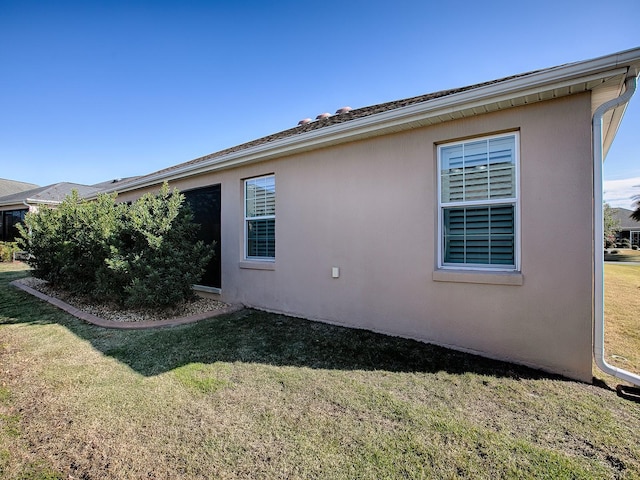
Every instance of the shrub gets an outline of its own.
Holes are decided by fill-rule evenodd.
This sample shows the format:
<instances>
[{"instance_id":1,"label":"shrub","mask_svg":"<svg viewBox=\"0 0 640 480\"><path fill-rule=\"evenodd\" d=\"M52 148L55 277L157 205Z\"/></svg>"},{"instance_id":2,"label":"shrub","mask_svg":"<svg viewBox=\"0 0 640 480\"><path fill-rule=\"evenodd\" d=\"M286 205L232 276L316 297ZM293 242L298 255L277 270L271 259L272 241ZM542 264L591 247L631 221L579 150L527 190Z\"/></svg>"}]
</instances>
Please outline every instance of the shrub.
<instances>
[{"instance_id":1,"label":"shrub","mask_svg":"<svg viewBox=\"0 0 640 480\"><path fill-rule=\"evenodd\" d=\"M0 242L0 262L12 262L14 254L20 250L16 242Z\"/></svg>"},{"instance_id":2,"label":"shrub","mask_svg":"<svg viewBox=\"0 0 640 480\"><path fill-rule=\"evenodd\" d=\"M613 254L614 254L614 255L619 253L619 251L617 250L612 250L608 253Z\"/></svg>"},{"instance_id":3,"label":"shrub","mask_svg":"<svg viewBox=\"0 0 640 480\"><path fill-rule=\"evenodd\" d=\"M631 248L634 250L638 250L638 245L633 245Z\"/></svg>"},{"instance_id":4,"label":"shrub","mask_svg":"<svg viewBox=\"0 0 640 480\"><path fill-rule=\"evenodd\" d=\"M37 213L28 213L21 231L23 248L33 256L28 261L34 270L34 275L70 291L110 300L132 307L160 308L184 301L195 295L191 286L199 280L214 251L202 242L193 242L198 226L193 223L193 216L184 204L184 197L176 190L170 191L166 183L157 195L147 194L131 205L115 203L115 195L102 195L90 202L82 200L75 191L56 208L43 208Z\"/></svg>"},{"instance_id":5,"label":"shrub","mask_svg":"<svg viewBox=\"0 0 640 480\"><path fill-rule=\"evenodd\" d=\"M56 284L61 269L60 260L61 256L57 254L57 244L62 242L59 238L59 212L43 205L37 212L30 212L25 215L24 223L17 226L22 238L18 239L20 246L30 254L29 263L33 269L33 275Z\"/></svg>"},{"instance_id":6,"label":"shrub","mask_svg":"<svg viewBox=\"0 0 640 480\"><path fill-rule=\"evenodd\" d=\"M199 226L193 223L193 216L188 206L184 202L184 196L176 190L170 191L166 183L156 195L146 194L133 204L126 212L125 228L120 229L116 240L112 246L106 266L109 271L103 269L100 273L103 282L100 289L104 292L111 292L113 299L132 307L148 307L163 308L187 300L194 296L192 285L198 282L204 272L205 267L213 255L213 249L201 241L193 242Z\"/></svg>"},{"instance_id":7,"label":"shrub","mask_svg":"<svg viewBox=\"0 0 640 480\"><path fill-rule=\"evenodd\" d=\"M616 246L619 248L631 248L631 244L629 239L625 238L623 238L619 240Z\"/></svg>"},{"instance_id":8,"label":"shrub","mask_svg":"<svg viewBox=\"0 0 640 480\"><path fill-rule=\"evenodd\" d=\"M37 213L30 213L25 216L25 227L21 231L24 241L23 246L34 258L28 261L34 269L34 275L75 293L90 294L96 289L96 273L102 266L109 252L109 246L116 227L116 216L120 208L115 205L115 195L101 195L94 201L88 202L80 198L77 191L73 191L57 208L43 208Z\"/></svg>"}]
</instances>

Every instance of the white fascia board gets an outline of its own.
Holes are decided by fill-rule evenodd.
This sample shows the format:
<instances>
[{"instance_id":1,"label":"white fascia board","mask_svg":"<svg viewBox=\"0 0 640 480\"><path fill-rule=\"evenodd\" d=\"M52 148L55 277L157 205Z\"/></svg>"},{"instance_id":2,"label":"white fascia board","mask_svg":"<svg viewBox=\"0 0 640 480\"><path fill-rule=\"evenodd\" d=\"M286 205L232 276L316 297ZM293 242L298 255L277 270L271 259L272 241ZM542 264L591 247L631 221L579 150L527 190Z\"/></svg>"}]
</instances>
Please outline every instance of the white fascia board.
<instances>
[{"instance_id":1,"label":"white fascia board","mask_svg":"<svg viewBox=\"0 0 640 480\"><path fill-rule=\"evenodd\" d=\"M27 198L27 199L15 201L7 202L0 202L0 207L13 206L21 205L25 206L25 202L29 204L57 205L63 202L59 201L47 200L43 200Z\"/></svg>"},{"instance_id":2,"label":"white fascia board","mask_svg":"<svg viewBox=\"0 0 640 480\"><path fill-rule=\"evenodd\" d=\"M39 204L54 205L58 205L62 203L62 201L49 200L31 199L26 199L26 203Z\"/></svg>"},{"instance_id":3,"label":"white fascia board","mask_svg":"<svg viewBox=\"0 0 640 480\"><path fill-rule=\"evenodd\" d=\"M62 203L62 201L49 200L35 199L27 198L25 201L26 203L36 205L58 205Z\"/></svg>"},{"instance_id":4,"label":"white fascia board","mask_svg":"<svg viewBox=\"0 0 640 480\"><path fill-rule=\"evenodd\" d=\"M201 162L154 175L128 185L120 192L156 185L161 182L218 170L292 154L311 149L333 142L337 143L383 130L471 108L564 87L625 74L633 64L636 69L640 64L640 48L591 60L560 66L524 76L433 99L428 101L375 114L336 124L262 144Z\"/></svg>"}]
</instances>

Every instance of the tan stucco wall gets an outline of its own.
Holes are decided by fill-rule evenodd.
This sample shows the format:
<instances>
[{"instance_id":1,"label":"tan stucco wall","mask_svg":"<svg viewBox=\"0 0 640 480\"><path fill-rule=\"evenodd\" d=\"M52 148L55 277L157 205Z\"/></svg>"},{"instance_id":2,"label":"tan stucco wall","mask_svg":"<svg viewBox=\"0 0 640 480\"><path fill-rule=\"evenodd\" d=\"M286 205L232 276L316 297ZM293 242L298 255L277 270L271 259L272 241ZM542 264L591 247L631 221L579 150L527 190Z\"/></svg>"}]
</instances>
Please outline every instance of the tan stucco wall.
<instances>
[{"instance_id":1,"label":"tan stucco wall","mask_svg":"<svg viewBox=\"0 0 640 480\"><path fill-rule=\"evenodd\" d=\"M592 227L590 145L590 95L584 94L337 146L175 182L176 188L185 189L217 183L222 184L222 299L261 309L404 336L530 365L586 381L591 380ZM437 210L436 143L515 130L520 132L521 272L514 285L433 280L437 262ZM274 270L241 269L243 237L242 178L276 173L276 260ZM488 282L501 277L462 275ZM331 267L340 267L340 279L331 278Z\"/></svg>"}]
</instances>

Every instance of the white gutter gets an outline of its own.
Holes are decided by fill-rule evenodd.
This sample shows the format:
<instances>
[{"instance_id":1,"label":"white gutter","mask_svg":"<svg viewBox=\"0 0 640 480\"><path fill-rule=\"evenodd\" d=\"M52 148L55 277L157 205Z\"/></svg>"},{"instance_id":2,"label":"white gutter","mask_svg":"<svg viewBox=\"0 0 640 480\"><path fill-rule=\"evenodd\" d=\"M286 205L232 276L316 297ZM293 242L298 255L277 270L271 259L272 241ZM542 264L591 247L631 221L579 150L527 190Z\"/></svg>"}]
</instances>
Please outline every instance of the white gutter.
<instances>
[{"instance_id":1,"label":"white gutter","mask_svg":"<svg viewBox=\"0 0 640 480\"><path fill-rule=\"evenodd\" d=\"M48 200L44 200L27 198L23 203L26 202L32 202L33 204L54 205L58 205L62 203L62 201Z\"/></svg>"},{"instance_id":2,"label":"white gutter","mask_svg":"<svg viewBox=\"0 0 640 480\"><path fill-rule=\"evenodd\" d=\"M625 81L626 90L622 95L603 104L594 111L592 126L593 130L593 168L594 250L594 308L593 312L594 320L594 332L593 353L596 364L603 372L631 383L640 387L640 375L628 371L608 364L605 359L604 344L604 261L603 257L604 247L603 204L603 137L602 126L604 114L611 109L621 106L626 105L636 90L637 76L631 76Z\"/></svg>"},{"instance_id":3,"label":"white gutter","mask_svg":"<svg viewBox=\"0 0 640 480\"><path fill-rule=\"evenodd\" d=\"M44 200L29 198L26 199L0 203L0 207L3 207L15 205L22 204L26 206L34 206L38 204L47 205L59 205L63 201L48 200Z\"/></svg>"},{"instance_id":4,"label":"white gutter","mask_svg":"<svg viewBox=\"0 0 640 480\"><path fill-rule=\"evenodd\" d=\"M393 129L409 123L450 114L464 108L469 108L529 95L556 88L570 87L581 82L586 83L620 74L626 74L630 63L637 63L640 59L640 47L594 59L564 65L504 81L445 96L422 103L394 109L325 127L298 135L294 135L206 160L177 167L171 170L145 176L141 179L124 185L124 189L113 188L104 190L105 193L116 191L120 193L139 188L157 185L161 182L212 171L225 169L258 161L262 161L311 149L333 142L345 141L388 129ZM87 195L88 200L95 197Z\"/></svg>"},{"instance_id":5,"label":"white gutter","mask_svg":"<svg viewBox=\"0 0 640 480\"><path fill-rule=\"evenodd\" d=\"M24 200L23 199L22 204L30 208L33 207L31 206L35 207L39 204L44 205L58 205L62 203L61 201L47 200L40 200L28 198Z\"/></svg>"}]
</instances>

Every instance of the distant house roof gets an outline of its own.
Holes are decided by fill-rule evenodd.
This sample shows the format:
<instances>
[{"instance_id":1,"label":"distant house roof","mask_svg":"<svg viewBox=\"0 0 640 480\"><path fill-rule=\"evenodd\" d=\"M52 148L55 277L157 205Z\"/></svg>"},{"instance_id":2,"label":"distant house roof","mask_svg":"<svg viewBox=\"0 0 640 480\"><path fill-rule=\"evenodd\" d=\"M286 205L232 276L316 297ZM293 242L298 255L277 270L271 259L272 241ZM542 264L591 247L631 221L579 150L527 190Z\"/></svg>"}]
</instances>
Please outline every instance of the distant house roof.
<instances>
[{"instance_id":1,"label":"distant house roof","mask_svg":"<svg viewBox=\"0 0 640 480\"><path fill-rule=\"evenodd\" d=\"M64 182L54 184L25 191L6 196L0 198L0 204L15 204L24 202L31 203L57 203L62 202L64 198L72 192L72 190L77 190L81 196L97 193L97 189L93 187L79 184Z\"/></svg>"},{"instance_id":2,"label":"distant house roof","mask_svg":"<svg viewBox=\"0 0 640 480\"><path fill-rule=\"evenodd\" d=\"M38 187L38 185L29 183L0 178L0 197L1 197L28 190L33 189Z\"/></svg>"},{"instance_id":3,"label":"distant house roof","mask_svg":"<svg viewBox=\"0 0 640 480\"><path fill-rule=\"evenodd\" d=\"M106 191L124 191L142 188L178 178L298 153L322 147L393 132L416 128L589 91L598 91L598 100L602 103L621 94L627 76L636 75L640 69L640 48L593 59L529 72L459 88L450 89L355 109L340 109L333 115L320 115L313 121L303 122L292 128L154 172L122 183ZM613 139L625 108L619 108L608 116L603 128L605 155Z\"/></svg>"},{"instance_id":4,"label":"distant house roof","mask_svg":"<svg viewBox=\"0 0 640 480\"><path fill-rule=\"evenodd\" d=\"M62 202L64 198L76 190L80 197L84 197L95 196L107 188L111 188L120 181L135 179L136 177L127 177L129 178L111 180L92 185L88 185L66 182L55 183L47 186L34 188L16 193L0 197L0 205L8 205L21 204L25 202L29 204L54 204Z\"/></svg>"},{"instance_id":5,"label":"distant house roof","mask_svg":"<svg viewBox=\"0 0 640 480\"><path fill-rule=\"evenodd\" d=\"M640 231L640 222L639 222L629 217L634 211L622 208L611 208L614 218L618 220L621 230L629 230Z\"/></svg>"},{"instance_id":6,"label":"distant house roof","mask_svg":"<svg viewBox=\"0 0 640 480\"><path fill-rule=\"evenodd\" d=\"M90 186L102 191L107 189L111 189L121 183L132 181L140 177L136 176L133 176L131 177L119 178L113 179L95 184Z\"/></svg>"}]
</instances>

